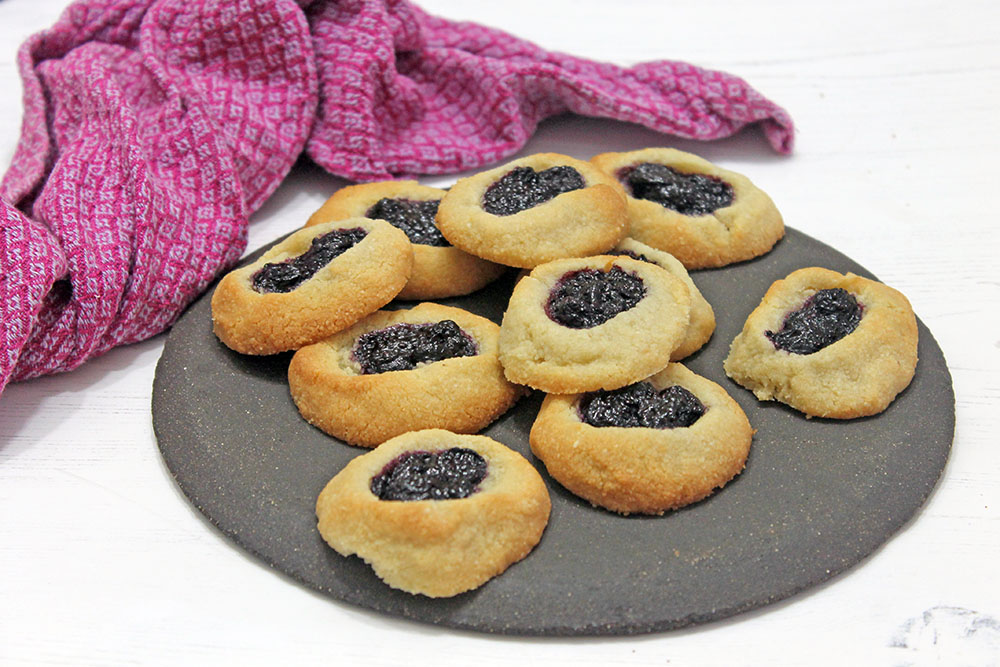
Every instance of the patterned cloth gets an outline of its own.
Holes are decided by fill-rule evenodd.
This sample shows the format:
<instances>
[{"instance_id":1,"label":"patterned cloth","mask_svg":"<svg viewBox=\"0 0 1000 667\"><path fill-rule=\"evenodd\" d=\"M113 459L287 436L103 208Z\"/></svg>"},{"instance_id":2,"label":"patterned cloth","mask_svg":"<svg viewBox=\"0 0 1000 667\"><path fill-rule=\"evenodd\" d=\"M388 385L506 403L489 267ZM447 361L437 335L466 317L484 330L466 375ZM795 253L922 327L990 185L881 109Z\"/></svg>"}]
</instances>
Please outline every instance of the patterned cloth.
<instances>
[{"instance_id":1,"label":"patterned cloth","mask_svg":"<svg viewBox=\"0 0 1000 667\"><path fill-rule=\"evenodd\" d=\"M523 146L542 118L564 112L629 121L685 138L711 139L729 136L749 123L759 123L775 151L790 153L794 133L789 115L734 76L666 60L624 68L549 52L497 30L433 17L402 0L77 0L52 28L30 38L17 55L25 90L22 134L11 166L0 185L0 392L8 382L70 369L118 345L139 341L166 329L220 272L232 266L246 248L247 217L273 192L303 151L331 173L361 182L409 174L439 174L480 167L511 155Z\"/></svg>"}]
</instances>

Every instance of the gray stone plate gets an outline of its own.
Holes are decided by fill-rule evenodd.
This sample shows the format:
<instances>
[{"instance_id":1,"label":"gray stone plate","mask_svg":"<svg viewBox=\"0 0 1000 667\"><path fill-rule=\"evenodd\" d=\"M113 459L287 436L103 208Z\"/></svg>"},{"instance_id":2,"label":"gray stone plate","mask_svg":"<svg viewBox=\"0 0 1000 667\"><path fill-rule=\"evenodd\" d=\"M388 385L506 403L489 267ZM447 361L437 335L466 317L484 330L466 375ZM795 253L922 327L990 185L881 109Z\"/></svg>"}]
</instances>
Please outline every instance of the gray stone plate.
<instances>
[{"instance_id":1,"label":"gray stone plate","mask_svg":"<svg viewBox=\"0 0 1000 667\"><path fill-rule=\"evenodd\" d=\"M230 352L211 333L210 292L193 305L172 329L157 367L152 400L153 422L161 453L181 489L196 507L235 544L296 581L342 602L421 622L485 632L526 635L622 635L662 631L723 618L780 600L831 578L872 553L915 515L936 484L950 451L954 426L954 394L942 351L921 322L918 364L913 383L882 415L845 422L810 419L777 403L761 403L726 377L721 366L730 342L770 284L795 269L813 265L872 276L849 258L793 229L767 256L727 268L693 273L694 279L717 312L718 328L711 342L685 364L726 388L742 406L757 431L745 471L716 495L687 508L659 517L623 517L591 506L560 488L528 450L527 435L542 396L529 396L484 432L533 460L549 486L553 504L550 522L540 544L528 557L478 589L450 599L434 599L402 593L383 584L360 558L344 558L326 546L315 529L314 502L320 490L349 460L365 451L336 441L302 421L288 394L285 374L290 355L256 359ZM448 301L500 321L513 276L470 297Z\"/></svg>"}]
</instances>

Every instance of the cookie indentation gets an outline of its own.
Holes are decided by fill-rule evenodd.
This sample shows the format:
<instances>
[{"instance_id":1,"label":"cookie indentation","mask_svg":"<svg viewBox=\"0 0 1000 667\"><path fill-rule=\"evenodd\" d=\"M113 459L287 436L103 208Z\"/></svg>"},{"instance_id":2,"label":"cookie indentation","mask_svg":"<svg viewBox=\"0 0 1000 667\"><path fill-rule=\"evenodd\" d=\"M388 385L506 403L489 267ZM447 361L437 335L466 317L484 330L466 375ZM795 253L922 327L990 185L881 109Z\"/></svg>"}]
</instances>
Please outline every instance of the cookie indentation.
<instances>
[{"instance_id":1,"label":"cookie indentation","mask_svg":"<svg viewBox=\"0 0 1000 667\"><path fill-rule=\"evenodd\" d=\"M252 286L255 291L261 293L289 293L314 275L331 261L364 239L368 232L360 227L350 229L338 229L313 238L310 247L304 253L281 262L267 263L252 276Z\"/></svg>"},{"instance_id":2,"label":"cookie indentation","mask_svg":"<svg viewBox=\"0 0 1000 667\"><path fill-rule=\"evenodd\" d=\"M402 198L382 198L367 210L366 217L374 219L383 219L404 232L412 243L431 246L446 247L451 245L440 232L435 224L435 220L440 200L413 200Z\"/></svg>"},{"instance_id":3,"label":"cookie indentation","mask_svg":"<svg viewBox=\"0 0 1000 667\"><path fill-rule=\"evenodd\" d=\"M482 207L488 213L499 216L511 215L546 202L563 193L584 188L586 184L580 172L569 166L555 166L539 172L530 167L517 167L489 186L483 196Z\"/></svg>"},{"instance_id":4,"label":"cookie indentation","mask_svg":"<svg viewBox=\"0 0 1000 667\"><path fill-rule=\"evenodd\" d=\"M614 265L608 272L595 269L583 269L567 273L558 280L551 291L544 310L550 319L569 328L580 329L593 328L636 306L647 293L642 277Z\"/></svg>"},{"instance_id":5,"label":"cookie indentation","mask_svg":"<svg viewBox=\"0 0 1000 667\"><path fill-rule=\"evenodd\" d=\"M417 324L402 323L363 334L357 340L352 350L352 358L359 364L362 374L375 374L393 371L412 370L419 365L456 357L475 356L478 352L478 347L474 339L463 331L454 320L443 320L438 322Z\"/></svg>"},{"instance_id":6,"label":"cookie indentation","mask_svg":"<svg viewBox=\"0 0 1000 667\"><path fill-rule=\"evenodd\" d=\"M695 395L680 385L672 385L658 392L650 382L640 382L612 391L601 391L584 395L580 401L578 411L582 421L594 427L612 427L665 429L691 426L705 413L706 407Z\"/></svg>"},{"instance_id":7,"label":"cookie indentation","mask_svg":"<svg viewBox=\"0 0 1000 667\"><path fill-rule=\"evenodd\" d=\"M417 451L406 452L389 462L370 482L371 492L381 500L397 501L438 500L466 498L476 492L480 484L487 474L487 462L480 454L468 448L454 447L439 452Z\"/></svg>"},{"instance_id":8,"label":"cookie indentation","mask_svg":"<svg viewBox=\"0 0 1000 667\"><path fill-rule=\"evenodd\" d=\"M855 330L861 320L863 308L849 292L842 288L821 289L808 298L800 309L788 313L779 332L765 331L765 336L778 348L794 354L806 355L814 353L843 338Z\"/></svg>"},{"instance_id":9,"label":"cookie indentation","mask_svg":"<svg viewBox=\"0 0 1000 667\"><path fill-rule=\"evenodd\" d=\"M695 216L711 213L718 209L732 205L734 198L734 190L730 184L716 177L695 173L684 173L666 165L655 163L644 163L618 171L618 177L627 187L634 198L652 201L684 215Z\"/></svg>"}]
</instances>

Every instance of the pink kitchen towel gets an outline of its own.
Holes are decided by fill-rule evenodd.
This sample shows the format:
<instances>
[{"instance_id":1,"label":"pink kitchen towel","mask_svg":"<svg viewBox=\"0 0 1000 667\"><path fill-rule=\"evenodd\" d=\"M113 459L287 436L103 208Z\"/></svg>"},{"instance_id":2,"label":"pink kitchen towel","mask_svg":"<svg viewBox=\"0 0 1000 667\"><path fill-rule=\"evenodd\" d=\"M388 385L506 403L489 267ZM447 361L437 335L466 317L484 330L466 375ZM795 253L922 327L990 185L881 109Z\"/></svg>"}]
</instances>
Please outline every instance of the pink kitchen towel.
<instances>
[{"instance_id":1,"label":"pink kitchen towel","mask_svg":"<svg viewBox=\"0 0 1000 667\"><path fill-rule=\"evenodd\" d=\"M24 86L24 122L14 158L0 185L0 392L8 382L71 369L118 345L142 340L166 329L220 272L232 266L245 250L248 216L268 198L303 152L332 174L362 182L409 174L440 174L480 167L508 157L524 145L541 119L564 112L627 121L680 137L707 140L729 136L748 124L759 124L772 147L782 154L792 150L793 126L788 114L735 76L674 61L657 61L626 68L550 52L493 28L436 18L404 0L77 0L52 28L30 38L19 50L18 62Z\"/></svg>"}]
</instances>

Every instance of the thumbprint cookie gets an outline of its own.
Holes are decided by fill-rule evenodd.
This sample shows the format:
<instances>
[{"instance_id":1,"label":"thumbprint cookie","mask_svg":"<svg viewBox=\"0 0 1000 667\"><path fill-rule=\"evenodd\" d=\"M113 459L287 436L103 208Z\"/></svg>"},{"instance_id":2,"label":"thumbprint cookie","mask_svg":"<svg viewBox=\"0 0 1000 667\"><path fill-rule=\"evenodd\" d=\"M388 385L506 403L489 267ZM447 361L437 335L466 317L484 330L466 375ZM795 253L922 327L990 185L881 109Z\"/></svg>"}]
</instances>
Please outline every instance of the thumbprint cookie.
<instances>
[{"instance_id":1,"label":"thumbprint cookie","mask_svg":"<svg viewBox=\"0 0 1000 667\"><path fill-rule=\"evenodd\" d=\"M223 277L213 294L211 304L214 332L223 343L237 352L253 355L266 355L297 349L348 327L391 301L407 282L412 268L412 250L405 234L385 221L354 218L298 230L264 253L257 261L232 271Z\"/></svg>"},{"instance_id":2,"label":"thumbprint cookie","mask_svg":"<svg viewBox=\"0 0 1000 667\"><path fill-rule=\"evenodd\" d=\"M626 193L631 237L653 247L669 252L690 269L719 267L753 258L768 252L784 234L784 221L770 197L743 175L717 166L695 155L669 148L649 148L637 151L599 154L591 159L592 163L621 182Z\"/></svg>"},{"instance_id":3,"label":"thumbprint cookie","mask_svg":"<svg viewBox=\"0 0 1000 667\"><path fill-rule=\"evenodd\" d=\"M912 380L917 362L918 331L915 317L907 297L885 284L849 273L841 274L824 268L812 267L798 270L772 284L731 345L724 367L728 376L751 391L761 400L778 400L810 416L847 419L881 413Z\"/></svg>"},{"instance_id":4,"label":"thumbprint cookie","mask_svg":"<svg viewBox=\"0 0 1000 667\"><path fill-rule=\"evenodd\" d=\"M319 531L326 542L342 556L357 555L373 567L375 574L393 588L430 597L450 597L478 587L528 555L541 539L552 504L542 478L532 465L517 452L485 436L455 434L445 430L433 429L407 433L389 440L376 449L352 460L322 490L316 504Z\"/></svg>"},{"instance_id":5,"label":"thumbprint cookie","mask_svg":"<svg viewBox=\"0 0 1000 667\"><path fill-rule=\"evenodd\" d=\"M570 393L622 387L664 369L688 329L691 299L690 292L683 282L659 266L625 256L600 256L556 260L539 266L517 282L500 326L499 357L508 380L550 393Z\"/></svg>"},{"instance_id":6,"label":"thumbprint cookie","mask_svg":"<svg viewBox=\"0 0 1000 667\"><path fill-rule=\"evenodd\" d=\"M442 234L454 245L478 257L509 266L528 268L558 258L593 255L610 249L627 234L627 220L624 193L617 181L589 163L563 155L545 153L532 155L457 181L444 197L438 210L437 222Z\"/></svg>"},{"instance_id":7,"label":"thumbprint cookie","mask_svg":"<svg viewBox=\"0 0 1000 667\"><path fill-rule=\"evenodd\" d=\"M704 499L743 470L754 432L741 408L721 386L673 362L666 369L642 381L611 391L546 396L530 432L531 449L544 463L549 474L570 491L597 506L621 513L660 514Z\"/></svg>"},{"instance_id":8,"label":"thumbprint cookie","mask_svg":"<svg viewBox=\"0 0 1000 667\"><path fill-rule=\"evenodd\" d=\"M463 433L474 433L486 427L515 403L526 391L506 379L497 356L499 327L492 321L458 308L427 302L406 310L378 311L347 330L296 351L287 371L291 395L303 418L321 430L348 443L373 448L391 437L413 430L440 428Z\"/></svg>"}]
</instances>

